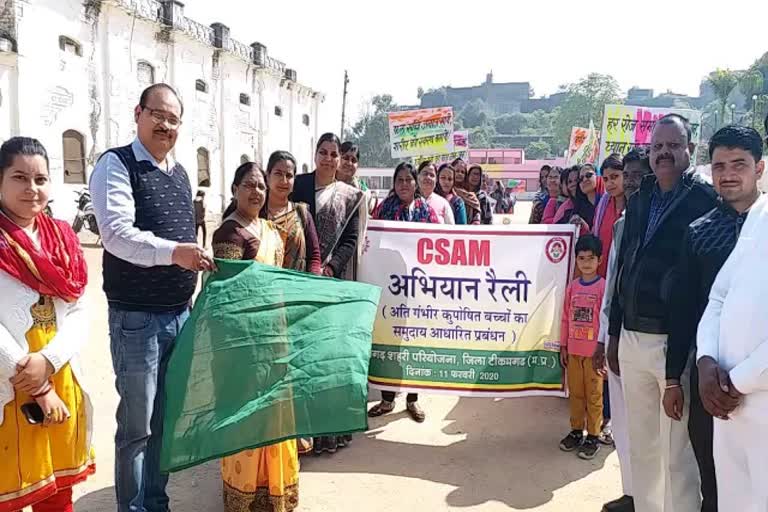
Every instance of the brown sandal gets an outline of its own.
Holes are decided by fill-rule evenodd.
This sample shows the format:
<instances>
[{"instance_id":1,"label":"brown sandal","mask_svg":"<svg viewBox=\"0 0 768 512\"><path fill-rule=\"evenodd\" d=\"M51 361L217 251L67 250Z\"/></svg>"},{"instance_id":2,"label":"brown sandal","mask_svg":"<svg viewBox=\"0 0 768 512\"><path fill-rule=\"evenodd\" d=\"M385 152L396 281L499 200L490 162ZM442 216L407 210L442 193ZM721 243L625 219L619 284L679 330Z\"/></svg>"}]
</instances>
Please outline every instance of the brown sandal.
<instances>
[{"instance_id":1,"label":"brown sandal","mask_svg":"<svg viewBox=\"0 0 768 512\"><path fill-rule=\"evenodd\" d=\"M418 402L408 402L407 405L407 410L410 415L414 421L420 423L424 422L426 417L425 413L421 407L419 406Z\"/></svg>"},{"instance_id":2,"label":"brown sandal","mask_svg":"<svg viewBox=\"0 0 768 512\"><path fill-rule=\"evenodd\" d=\"M394 402L390 402L382 400L380 403L371 408L368 412L368 417L378 417L391 412L394 410Z\"/></svg>"}]
</instances>

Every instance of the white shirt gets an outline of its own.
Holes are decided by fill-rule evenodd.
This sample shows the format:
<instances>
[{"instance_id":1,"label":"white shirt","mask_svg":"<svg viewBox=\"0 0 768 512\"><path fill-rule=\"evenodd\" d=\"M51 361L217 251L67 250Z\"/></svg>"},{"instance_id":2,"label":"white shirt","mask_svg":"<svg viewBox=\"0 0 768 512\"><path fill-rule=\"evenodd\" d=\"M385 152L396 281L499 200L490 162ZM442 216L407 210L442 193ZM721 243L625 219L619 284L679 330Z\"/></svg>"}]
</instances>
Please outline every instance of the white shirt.
<instances>
[{"instance_id":1,"label":"white shirt","mask_svg":"<svg viewBox=\"0 0 768 512\"><path fill-rule=\"evenodd\" d=\"M768 316L765 311L768 300L768 274L765 270L765 263L768 259L768 199L764 194L752 207L735 248L719 273L712 287L707 308L700 322L697 334L697 360L707 356L713 358L729 375L737 390L746 395L768 391ZM760 402L768 405L768 393L760 393L763 397ZM768 408L761 407L760 415L768 415ZM754 400L748 396L745 405Z\"/></svg>"},{"instance_id":2,"label":"white shirt","mask_svg":"<svg viewBox=\"0 0 768 512\"><path fill-rule=\"evenodd\" d=\"M135 203L128 170L114 153L107 153L99 160L92 173L89 186L95 213L104 248L114 256L140 267L168 266L172 264L172 257L178 242L168 240L155 236L152 232L139 230L135 225ZM148 161L165 174L170 175L175 165L170 155L166 159L165 168L158 163L136 137L131 146L137 161Z\"/></svg>"}]
</instances>

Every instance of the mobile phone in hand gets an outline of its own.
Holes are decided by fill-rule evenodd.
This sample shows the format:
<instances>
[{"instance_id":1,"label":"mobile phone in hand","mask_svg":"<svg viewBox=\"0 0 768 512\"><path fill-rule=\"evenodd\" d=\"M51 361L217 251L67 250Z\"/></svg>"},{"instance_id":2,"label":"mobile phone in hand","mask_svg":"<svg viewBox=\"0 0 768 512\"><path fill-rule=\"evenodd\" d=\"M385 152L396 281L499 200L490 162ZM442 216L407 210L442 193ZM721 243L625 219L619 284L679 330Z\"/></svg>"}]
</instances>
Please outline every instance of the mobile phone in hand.
<instances>
[{"instance_id":1,"label":"mobile phone in hand","mask_svg":"<svg viewBox=\"0 0 768 512\"><path fill-rule=\"evenodd\" d=\"M43 411L39 404L35 402L31 402L22 405L20 409L25 416L28 423L34 425L41 424L45 421L45 416Z\"/></svg>"}]
</instances>

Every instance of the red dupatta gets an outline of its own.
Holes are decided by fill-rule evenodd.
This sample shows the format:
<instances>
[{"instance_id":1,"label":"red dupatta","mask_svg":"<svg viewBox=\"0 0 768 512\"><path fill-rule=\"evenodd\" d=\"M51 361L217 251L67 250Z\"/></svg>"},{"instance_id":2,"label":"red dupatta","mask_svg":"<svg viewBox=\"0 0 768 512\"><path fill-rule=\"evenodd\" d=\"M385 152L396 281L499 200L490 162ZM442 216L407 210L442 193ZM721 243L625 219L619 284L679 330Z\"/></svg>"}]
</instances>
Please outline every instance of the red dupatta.
<instances>
[{"instance_id":1,"label":"red dupatta","mask_svg":"<svg viewBox=\"0 0 768 512\"><path fill-rule=\"evenodd\" d=\"M87 281L87 269L78 238L67 224L57 221L42 213L37 216L35 221L39 242L39 248L25 231L0 212L0 269L42 295L58 297L67 302L74 302L83 295Z\"/></svg>"}]
</instances>

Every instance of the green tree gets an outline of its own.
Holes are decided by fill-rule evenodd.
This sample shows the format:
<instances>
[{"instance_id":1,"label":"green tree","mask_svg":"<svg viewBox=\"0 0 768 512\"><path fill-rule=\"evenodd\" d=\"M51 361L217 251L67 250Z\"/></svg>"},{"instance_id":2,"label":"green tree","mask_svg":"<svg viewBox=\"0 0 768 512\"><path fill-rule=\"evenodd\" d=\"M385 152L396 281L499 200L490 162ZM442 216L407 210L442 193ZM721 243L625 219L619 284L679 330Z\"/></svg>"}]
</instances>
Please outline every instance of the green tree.
<instances>
[{"instance_id":1,"label":"green tree","mask_svg":"<svg viewBox=\"0 0 768 512\"><path fill-rule=\"evenodd\" d=\"M461 123L464 128L477 128L485 126L493 121L493 114L485 102L481 98L476 98L465 105L458 114Z\"/></svg>"},{"instance_id":2,"label":"green tree","mask_svg":"<svg viewBox=\"0 0 768 512\"><path fill-rule=\"evenodd\" d=\"M360 148L362 165L374 167L394 167L398 162L391 158L389 139L389 127L387 113L396 110L397 106L394 102L391 95L384 94L374 96L359 119L351 129L350 137Z\"/></svg>"},{"instance_id":3,"label":"green tree","mask_svg":"<svg viewBox=\"0 0 768 512\"><path fill-rule=\"evenodd\" d=\"M744 107L746 111L753 108L753 97L761 94L764 87L764 78L762 72L753 66L742 74L739 78L739 88L745 97L745 102Z\"/></svg>"},{"instance_id":4,"label":"green tree","mask_svg":"<svg viewBox=\"0 0 768 512\"><path fill-rule=\"evenodd\" d=\"M515 135L519 134L522 130L528 126L529 122L529 116L521 113L513 113L499 116L500 117L495 118L494 123L496 131L501 134Z\"/></svg>"},{"instance_id":5,"label":"green tree","mask_svg":"<svg viewBox=\"0 0 768 512\"><path fill-rule=\"evenodd\" d=\"M551 135L553 132L553 124L560 110L556 109L552 112L546 112L542 110L537 110L530 114L526 114L527 126L521 130L521 134L526 135Z\"/></svg>"},{"instance_id":6,"label":"green tree","mask_svg":"<svg viewBox=\"0 0 768 512\"><path fill-rule=\"evenodd\" d=\"M739 84L739 73L726 69L719 69L710 73L706 81L712 88L717 99L720 108L719 125L724 124L729 97Z\"/></svg>"},{"instance_id":7,"label":"green tree","mask_svg":"<svg viewBox=\"0 0 768 512\"><path fill-rule=\"evenodd\" d=\"M588 127L591 119L597 127L601 124L605 104L616 104L622 102L620 89L616 80L610 75L605 75L597 73L592 73L577 82L565 86L566 95L562 104L557 110L557 114L553 124L554 143L555 149L558 153L567 148L572 128L576 126Z\"/></svg>"},{"instance_id":8,"label":"green tree","mask_svg":"<svg viewBox=\"0 0 768 512\"><path fill-rule=\"evenodd\" d=\"M469 144L470 148L490 148L494 147L493 139L496 135L495 127L491 124L486 124L482 126L469 129Z\"/></svg>"},{"instance_id":9,"label":"green tree","mask_svg":"<svg viewBox=\"0 0 768 512\"><path fill-rule=\"evenodd\" d=\"M534 141L528 144L528 145L525 149L525 155L527 159L531 159L535 160L540 159L544 159L552 155L552 147L548 142L541 140L538 141Z\"/></svg>"}]
</instances>

